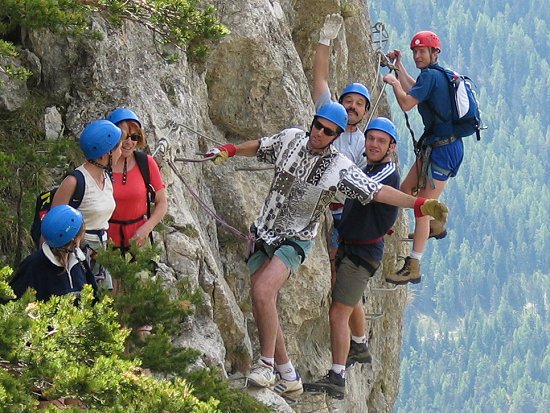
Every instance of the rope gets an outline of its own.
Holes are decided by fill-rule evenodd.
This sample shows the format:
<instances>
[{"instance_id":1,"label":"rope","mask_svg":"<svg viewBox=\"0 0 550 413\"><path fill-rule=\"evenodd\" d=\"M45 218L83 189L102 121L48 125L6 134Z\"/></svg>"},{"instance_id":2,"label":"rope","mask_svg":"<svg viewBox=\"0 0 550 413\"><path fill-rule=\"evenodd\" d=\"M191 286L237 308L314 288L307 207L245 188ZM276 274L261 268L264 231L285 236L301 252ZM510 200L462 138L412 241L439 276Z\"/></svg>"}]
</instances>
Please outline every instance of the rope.
<instances>
[{"instance_id":1,"label":"rope","mask_svg":"<svg viewBox=\"0 0 550 413\"><path fill-rule=\"evenodd\" d=\"M215 212L196 194L188 183L187 183L174 163L171 159L168 159L167 162L170 167L176 175L181 181L193 197L206 212L212 217L221 225L228 230L238 237L243 239L250 243L254 241L253 235L249 234L245 234L234 227L230 225L226 222Z\"/></svg>"},{"instance_id":2,"label":"rope","mask_svg":"<svg viewBox=\"0 0 550 413\"><path fill-rule=\"evenodd\" d=\"M163 129L168 128L170 129L170 133L177 130L179 126L217 145L223 145L223 143L219 142L216 140L190 127L184 124L170 120L168 121L167 121L165 125L161 127Z\"/></svg>"}]
</instances>

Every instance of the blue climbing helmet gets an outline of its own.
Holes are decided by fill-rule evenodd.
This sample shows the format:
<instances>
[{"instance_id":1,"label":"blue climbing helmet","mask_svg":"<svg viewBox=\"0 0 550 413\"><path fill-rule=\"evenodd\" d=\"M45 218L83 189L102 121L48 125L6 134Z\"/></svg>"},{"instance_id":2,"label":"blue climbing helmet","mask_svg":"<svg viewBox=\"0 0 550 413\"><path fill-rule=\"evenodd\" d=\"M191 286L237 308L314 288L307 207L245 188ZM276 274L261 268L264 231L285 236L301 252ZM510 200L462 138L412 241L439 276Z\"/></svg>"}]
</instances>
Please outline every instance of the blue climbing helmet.
<instances>
[{"instance_id":1,"label":"blue climbing helmet","mask_svg":"<svg viewBox=\"0 0 550 413\"><path fill-rule=\"evenodd\" d=\"M348 117L346 109L339 103L333 102L329 102L320 107L317 111L315 115L316 118L319 117L326 119L334 123L339 127L340 127L341 131L345 131L346 127L348 123Z\"/></svg>"},{"instance_id":2,"label":"blue climbing helmet","mask_svg":"<svg viewBox=\"0 0 550 413\"><path fill-rule=\"evenodd\" d=\"M390 135L393 140L393 143L397 143L397 131L395 126L392 121L385 117L378 117L370 121L365 130L365 138L368 130L379 130L385 132Z\"/></svg>"},{"instance_id":3,"label":"blue climbing helmet","mask_svg":"<svg viewBox=\"0 0 550 413\"><path fill-rule=\"evenodd\" d=\"M351 83L345 87L341 94L339 99L339 103L342 103L344 98L347 94L354 93L358 94L362 96L366 99L366 107L369 108L370 106L370 94L368 89L363 84L359 83Z\"/></svg>"},{"instance_id":4,"label":"blue climbing helmet","mask_svg":"<svg viewBox=\"0 0 550 413\"><path fill-rule=\"evenodd\" d=\"M116 125L120 122L125 121L135 121L141 128L142 126L141 122L136 114L132 110L125 108L116 108L105 118L110 121Z\"/></svg>"},{"instance_id":5,"label":"blue climbing helmet","mask_svg":"<svg viewBox=\"0 0 550 413\"><path fill-rule=\"evenodd\" d=\"M88 124L80 135L80 146L87 160L95 160L108 153L118 145L122 136L122 131L110 121L102 119L94 121Z\"/></svg>"},{"instance_id":6,"label":"blue climbing helmet","mask_svg":"<svg viewBox=\"0 0 550 413\"><path fill-rule=\"evenodd\" d=\"M58 248L67 244L77 236L81 229L83 224L83 217L80 211L68 205L59 205L52 208L45 216L41 224L41 229L42 235L48 245L53 248Z\"/></svg>"}]
</instances>

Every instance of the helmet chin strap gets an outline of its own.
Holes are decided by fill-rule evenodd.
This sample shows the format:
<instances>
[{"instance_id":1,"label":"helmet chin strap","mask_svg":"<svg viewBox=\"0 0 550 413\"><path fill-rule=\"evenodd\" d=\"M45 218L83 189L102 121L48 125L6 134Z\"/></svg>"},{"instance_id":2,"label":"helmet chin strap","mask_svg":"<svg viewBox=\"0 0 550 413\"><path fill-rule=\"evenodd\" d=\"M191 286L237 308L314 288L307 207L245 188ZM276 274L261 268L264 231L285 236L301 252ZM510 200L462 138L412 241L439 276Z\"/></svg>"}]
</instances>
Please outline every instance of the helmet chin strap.
<instances>
[{"instance_id":1,"label":"helmet chin strap","mask_svg":"<svg viewBox=\"0 0 550 413\"><path fill-rule=\"evenodd\" d=\"M111 181L113 181L112 164L112 155L110 151L109 154L107 165L104 165L94 160L88 160L88 162L89 162L97 167L106 171Z\"/></svg>"}]
</instances>

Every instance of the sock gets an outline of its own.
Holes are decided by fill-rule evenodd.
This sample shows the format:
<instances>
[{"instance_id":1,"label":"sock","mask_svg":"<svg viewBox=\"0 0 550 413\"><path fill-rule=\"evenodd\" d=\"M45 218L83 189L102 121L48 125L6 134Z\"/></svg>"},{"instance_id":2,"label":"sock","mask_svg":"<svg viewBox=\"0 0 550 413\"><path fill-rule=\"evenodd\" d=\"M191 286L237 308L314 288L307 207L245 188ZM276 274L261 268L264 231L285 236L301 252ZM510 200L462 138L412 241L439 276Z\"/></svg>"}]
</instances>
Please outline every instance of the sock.
<instances>
[{"instance_id":1,"label":"sock","mask_svg":"<svg viewBox=\"0 0 550 413\"><path fill-rule=\"evenodd\" d=\"M345 378L345 365L333 364L332 365L331 370Z\"/></svg>"},{"instance_id":2,"label":"sock","mask_svg":"<svg viewBox=\"0 0 550 413\"><path fill-rule=\"evenodd\" d=\"M352 341L359 344L365 343L367 342L366 337L365 335L361 336L353 336L352 334L351 339Z\"/></svg>"},{"instance_id":3,"label":"sock","mask_svg":"<svg viewBox=\"0 0 550 413\"><path fill-rule=\"evenodd\" d=\"M269 358L271 357L260 356L260 360L262 361L266 364L270 366L273 366L274 364L274 357Z\"/></svg>"},{"instance_id":4,"label":"sock","mask_svg":"<svg viewBox=\"0 0 550 413\"><path fill-rule=\"evenodd\" d=\"M275 364L276 371L280 374L281 378L288 381L293 381L297 380L297 374L295 369L291 361L290 360L286 363L282 364Z\"/></svg>"},{"instance_id":5,"label":"sock","mask_svg":"<svg viewBox=\"0 0 550 413\"><path fill-rule=\"evenodd\" d=\"M421 252L411 251L410 256L410 257L419 261L421 260L423 253Z\"/></svg>"}]
</instances>

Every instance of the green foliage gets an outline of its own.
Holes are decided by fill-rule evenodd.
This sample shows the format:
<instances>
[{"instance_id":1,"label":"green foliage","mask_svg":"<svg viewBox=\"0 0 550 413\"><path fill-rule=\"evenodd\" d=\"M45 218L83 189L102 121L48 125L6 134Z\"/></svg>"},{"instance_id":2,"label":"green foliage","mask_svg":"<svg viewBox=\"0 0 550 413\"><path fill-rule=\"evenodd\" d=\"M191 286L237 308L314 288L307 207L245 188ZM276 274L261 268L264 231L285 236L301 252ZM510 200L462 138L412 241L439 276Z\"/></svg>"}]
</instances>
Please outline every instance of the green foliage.
<instances>
[{"instance_id":1,"label":"green foliage","mask_svg":"<svg viewBox=\"0 0 550 413\"><path fill-rule=\"evenodd\" d=\"M10 113L0 113L0 208L3 212L3 224L0 228L0 256L5 256L7 262L16 265L29 247L30 243L29 231L36 197L40 192L53 186L52 175L58 183L69 164L74 166L78 151L74 139L45 140L43 129L43 117L47 104L45 99L39 96L32 96L22 108Z\"/></svg>"},{"instance_id":2,"label":"green foliage","mask_svg":"<svg viewBox=\"0 0 550 413\"><path fill-rule=\"evenodd\" d=\"M198 0L151 0L147 1L135 0L29 0L25 1L13 0L3 0L0 4L0 38L12 33L20 27L31 29L40 29L45 28L55 33L65 34L77 37L98 38L98 33L91 30L89 24L92 14L100 13L116 25L121 25L125 21L133 21L158 34L161 43L173 45L178 49L187 53L192 60L203 60L206 56L210 45L229 33L228 29L218 21L214 6L199 7ZM0 63L0 71L12 76L23 79L31 75L28 70ZM14 45L7 40L0 40L0 56L16 56ZM174 61L174 53L168 53L170 60Z\"/></svg>"},{"instance_id":3,"label":"green foliage","mask_svg":"<svg viewBox=\"0 0 550 413\"><path fill-rule=\"evenodd\" d=\"M490 128L483 133L481 143L469 138L465 140L465 159L457 177L449 181L442 198L450 206L449 235L445 240L430 243L423 257L423 271L426 275L416 299L408 308L405 323L408 327L403 345L400 398L395 408L395 412L451 411L486 412L548 412L550 365L547 358L550 353L550 316L546 295L549 290L550 196L548 164L550 160L549 87L550 71L548 31L550 11L541 0L520 3L507 1L442 0L437 3L399 0L393 7L401 12L379 11L372 21L383 20L390 33L391 47L404 51L404 61L413 76L416 72L408 47L409 40L417 30L431 29L439 34L443 42L442 63L472 77L479 87L483 116ZM409 145L401 145L400 158L407 169L412 163L413 155ZM400 136L408 136L401 110L394 108L394 118L400 126ZM412 123L417 131L422 127L418 119ZM421 324L418 319L431 319L430 324Z\"/></svg>"},{"instance_id":4,"label":"green foliage","mask_svg":"<svg viewBox=\"0 0 550 413\"><path fill-rule=\"evenodd\" d=\"M162 411L208 413L227 412L244 413L269 411L265 406L241 391L232 389L217 371L208 369L185 373L198 354L196 351L174 348L160 323L142 345L127 346L130 330L121 327L113 300L108 296L96 303L91 288L87 285L80 296L70 295L55 297L46 302L35 301L34 291L29 291L19 300L0 305L0 413L12 413L33 411L38 403L37 395L46 400L58 400L62 398L77 400L83 407L74 407L63 410L69 412L94 412L113 413L132 412L145 413ZM168 379L156 379L145 373L140 366L147 366L155 371L181 375ZM52 404L41 410L45 412L59 411ZM145 256L136 253L136 262L143 262ZM6 267L1 270L2 277L10 273L10 269ZM186 308L184 313L188 314L190 310Z\"/></svg>"}]
</instances>

